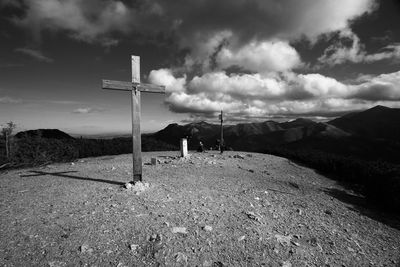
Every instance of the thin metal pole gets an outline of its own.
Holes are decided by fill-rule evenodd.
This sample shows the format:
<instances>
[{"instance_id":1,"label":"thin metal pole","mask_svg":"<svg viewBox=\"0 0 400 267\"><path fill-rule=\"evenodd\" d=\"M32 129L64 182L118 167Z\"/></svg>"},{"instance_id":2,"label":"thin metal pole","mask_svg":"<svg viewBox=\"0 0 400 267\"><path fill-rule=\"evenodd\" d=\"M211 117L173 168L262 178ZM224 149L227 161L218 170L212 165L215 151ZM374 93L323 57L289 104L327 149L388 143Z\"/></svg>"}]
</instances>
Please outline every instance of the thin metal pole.
<instances>
[{"instance_id":1,"label":"thin metal pole","mask_svg":"<svg viewBox=\"0 0 400 267\"><path fill-rule=\"evenodd\" d=\"M223 153L224 138L223 137L223 111L221 110L220 118L221 122L221 133L220 148L220 152Z\"/></svg>"}]
</instances>

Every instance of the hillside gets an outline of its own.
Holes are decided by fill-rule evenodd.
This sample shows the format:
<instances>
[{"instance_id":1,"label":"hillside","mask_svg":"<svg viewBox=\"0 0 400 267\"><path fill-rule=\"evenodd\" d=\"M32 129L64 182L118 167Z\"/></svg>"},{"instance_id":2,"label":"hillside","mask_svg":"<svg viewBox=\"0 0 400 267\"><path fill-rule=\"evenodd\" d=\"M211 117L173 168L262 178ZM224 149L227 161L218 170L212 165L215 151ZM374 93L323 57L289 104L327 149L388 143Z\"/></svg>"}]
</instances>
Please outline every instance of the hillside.
<instances>
[{"instance_id":1,"label":"hillside","mask_svg":"<svg viewBox=\"0 0 400 267\"><path fill-rule=\"evenodd\" d=\"M17 138L33 138L38 137L42 138L55 139L74 139L73 137L64 132L57 129L37 129L35 130L30 130L18 132L15 136Z\"/></svg>"},{"instance_id":2,"label":"hillside","mask_svg":"<svg viewBox=\"0 0 400 267\"><path fill-rule=\"evenodd\" d=\"M14 170L1 174L0 184L1 222L0 266L211 266L395 266L399 264L400 225L399 220L366 208L364 198L312 170L295 164L286 159L264 154L241 154L237 152L215 153L194 153L186 160L175 157L177 152L144 152L144 177L149 186L145 191L137 194L121 186L130 179L131 165L131 155L125 155L83 159L73 163L53 164L39 168ZM158 157L161 163L156 166L147 165L151 157Z\"/></svg>"},{"instance_id":3,"label":"hillside","mask_svg":"<svg viewBox=\"0 0 400 267\"><path fill-rule=\"evenodd\" d=\"M400 109L384 107L385 106L377 106L362 112L351 113L331 121L328 123L354 135L361 136L365 138L376 139L382 139L400 141Z\"/></svg>"},{"instance_id":4,"label":"hillside","mask_svg":"<svg viewBox=\"0 0 400 267\"><path fill-rule=\"evenodd\" d=\"M235 125L224 125L224 140L227 146L235 150L252 151L260 151L265 147L271 144L281 144L296 141L304 138L308 136L313 135L326 129L326 125L314 122L310 120L302 119L298 119L290 122L279 123L274 121L268 121L257 123L243 123ZM171 124L153 135L157 139L173 145L179 145L180 138L189 138L189 148L196 149L201 140L207 148L215 147L216 140L220 139L220 125L205 123L207 122L195 122L185 125Z\"/></svg>"}]
</instances>

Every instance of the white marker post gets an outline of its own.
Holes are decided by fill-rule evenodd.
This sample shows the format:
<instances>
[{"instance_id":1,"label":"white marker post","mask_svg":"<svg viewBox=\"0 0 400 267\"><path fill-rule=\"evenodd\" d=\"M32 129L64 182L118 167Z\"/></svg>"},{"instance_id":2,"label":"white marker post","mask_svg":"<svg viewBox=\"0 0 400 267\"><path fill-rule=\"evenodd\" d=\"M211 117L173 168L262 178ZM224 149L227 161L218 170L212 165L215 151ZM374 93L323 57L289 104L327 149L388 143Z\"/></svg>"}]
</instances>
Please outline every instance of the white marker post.
<instances>
[{"instance_id":1,"label":"white marker post","mask_svg":"<svg viewBox=\"0 0 400 267\"><path fill-rule=\"evenodd\" d=\"M185 138L181 138L180 143L181 158L182 157L187 157L188 155L187 139Z\"/></svg>"}]
</instances>

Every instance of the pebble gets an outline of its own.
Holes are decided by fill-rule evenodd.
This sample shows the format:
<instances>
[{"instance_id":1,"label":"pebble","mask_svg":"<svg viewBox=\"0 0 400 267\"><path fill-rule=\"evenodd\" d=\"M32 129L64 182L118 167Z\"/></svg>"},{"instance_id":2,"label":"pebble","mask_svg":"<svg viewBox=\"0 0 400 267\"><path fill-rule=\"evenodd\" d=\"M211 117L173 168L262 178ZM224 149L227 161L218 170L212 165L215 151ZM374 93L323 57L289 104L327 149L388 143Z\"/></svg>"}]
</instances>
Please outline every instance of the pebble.
<instances>
[{"instance_id":1,"label":"pebble","mask_svg":"<svg viewBox=\"0 0 400 267\"><path fill-rule=\"evenodd\" d=\"M81 253L89 253L89 254L93 252L93 249L88 246L90 245L84 244L82 245L81 245L80 249Z\"/></svg>"},{"instance_id":2,"label":"pebble","mask_svg":"<svg viewBox=\"0 0 400 267\"><path fill-rule=\"evenodd\" d=\"M203 227L204 230L209 232L213 230L213 228L211 226L207 225Z\"/></svg>"},{"instance_id":3,"label":"pebble","mask_svg":"<svg viewBox=\"0 0 400 267\"><path fill-rule=\"evenodd\" d=\"M330 215L332 215L332 211L328 210L325 210L325 214Z\"/></svg>"},{"instance_id":4,"label":"pebble","mask_svg":"<svg viewBox=\"0 0 400 267\"><path fill-rule=\"evenodd\" d=\"M130 250L133 252L135 252L139 246L140 245L135 244L131 244L130 246Z\"/></svg>"},{"instance_id":5,"label":"pebble","mask_svg":"<svg viewBox=\"0 0 400 267\"><path fill-rule=\"evenodd\" d=\"M244 213L248 216L248 218L256 221L259 222L261 221L261 218L259 216L252 212L248 211Z\"/></svg>"},{"instance_id":6,"label":"pebble","mask_svg":"<svg viewBox=\"0 0 400 267\"><path fill-rule=\"evenodd\" d=\"M289 236L279 235L281 234L276 234L275 237L276 238L278 243L279 243L283 246L286 245L290 245L292 237L293 236L287 235Z\"/></svg>"},{"instance_id":7,"label":"pebble","mask_svg":"<svg viewBox=\"0 0 400 267\"><path fill-rule=\"evenodd\" d=\"M186 227L173 227L172 229L172 233L175 233L188 234Z\"/></svg>"},{"instance_id":8,"label":"pebble","mask_svg":"<svg viewBox=\"0 0 400 267\"><path fill-rule=\"evenodd\" d=\"M240 236L238 239L238 242L243 241L245 239L245 235L242 235L244 236Z\"/></svg>"}]
</instances>

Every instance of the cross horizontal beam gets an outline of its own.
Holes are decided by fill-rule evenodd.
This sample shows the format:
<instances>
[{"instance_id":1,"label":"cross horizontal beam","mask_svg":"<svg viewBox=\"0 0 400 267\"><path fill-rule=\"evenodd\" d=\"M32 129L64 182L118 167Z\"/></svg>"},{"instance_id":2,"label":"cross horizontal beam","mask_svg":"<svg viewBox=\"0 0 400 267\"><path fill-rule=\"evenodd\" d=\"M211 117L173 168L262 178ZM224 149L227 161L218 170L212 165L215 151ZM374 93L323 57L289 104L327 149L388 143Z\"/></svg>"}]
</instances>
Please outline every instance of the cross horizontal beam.
<instances>
[{"instance_id":1,"label":"cross horizontal beam","mask_svg":"<svg viewBox=\"0 0 400 267\"><path fill-rule=\"evenodd\" d=\"M141 83L129 82L122 81L108 80L102 80L102 89L114 90L129 91L135 90L135 89L142 92L157 93L165 93L165 86L161 86L152 84Z\"/></svg>"}]
</instances>

